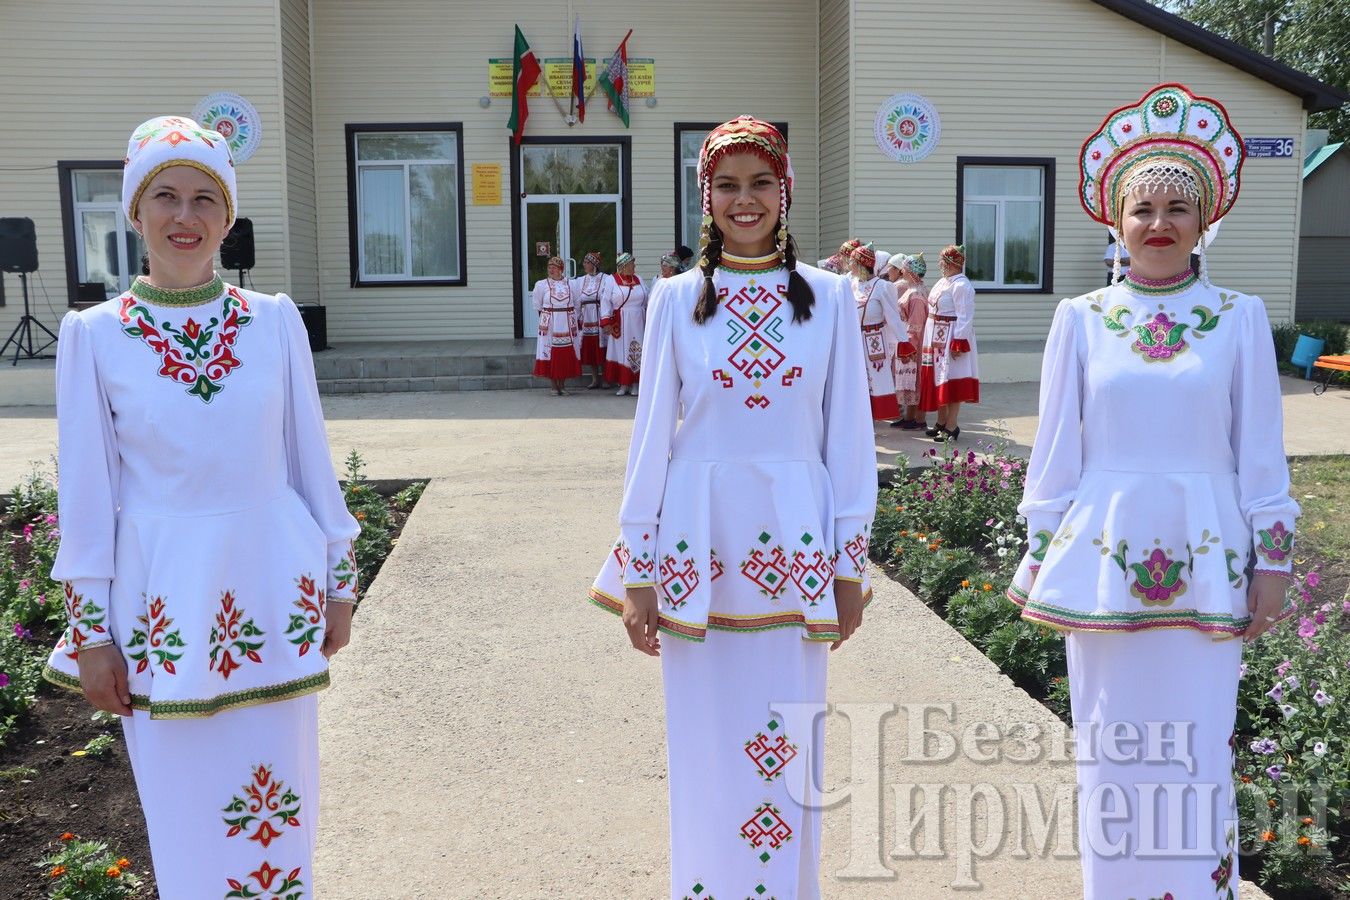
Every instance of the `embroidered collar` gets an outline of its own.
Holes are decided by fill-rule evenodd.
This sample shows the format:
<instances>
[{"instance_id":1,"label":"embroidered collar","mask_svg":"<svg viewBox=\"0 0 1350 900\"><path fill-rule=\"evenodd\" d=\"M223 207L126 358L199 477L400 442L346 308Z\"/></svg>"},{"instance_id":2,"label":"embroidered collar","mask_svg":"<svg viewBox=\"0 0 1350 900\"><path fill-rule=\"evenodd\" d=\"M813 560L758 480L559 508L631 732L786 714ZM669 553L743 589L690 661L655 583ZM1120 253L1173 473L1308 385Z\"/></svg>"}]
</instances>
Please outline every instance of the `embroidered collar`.
<instances>
[{"instance_id":1,"label":"embroidered collar","mask_svg":"<svg viewBox=\"0 0 1350 900\"><path fill-rule=\"evenodd\" d=\"M202 305L218 298L226 289L221 275L217 274L210 281L194 287L179 289L162 288L152 285L142 275L131 284L130 293L141 301L169 307L188 307Z\"/></svg>"},{"instance_id":2,"label":"embroidered collar","mask_svg":"<svg viewBox=\"0 0 1350 900\"><path fill-rule=\"evenodd\" d=\"M1123 282L1127 289L1136 294L1153 297L1170 296L1181 294L1187 290L1197 282L1198 278L1189 267L1184 272L1166 279L1156 280L1146 279L1127 272Z\"/></svg>"},{"instance_id":3,"label":"embroidered collar","mask_svg":"<svg viewBox=\"0 0 1350 900\"><path fill-rule=\"evenodd\" d=\"M719 268L732 272L742 274L762 274L781 269L785 267L782 257L777 252L758 257L747 257L737 256L723 251L720 259Z\"/></svg>"},{"instance_id":4,"label":"embroidered collar","mask_svg":"<svg viewBox=\"0 0 1350 900\"><path fill-rule=\"evenodd\" d=\"M240 331L253 320L248 301L238 288L229 287L216 302L218 309L208 309L196 315L210 316L200 323L191 314L183 323L175 325L166 314L161 317L129 294L121 298L120 321L124 334L143 343L153 352L159 363L158 375L188 387L185 392L208 404L222 389L221 381L243 364L233 351Z\"/></svg>"}]
</instances>

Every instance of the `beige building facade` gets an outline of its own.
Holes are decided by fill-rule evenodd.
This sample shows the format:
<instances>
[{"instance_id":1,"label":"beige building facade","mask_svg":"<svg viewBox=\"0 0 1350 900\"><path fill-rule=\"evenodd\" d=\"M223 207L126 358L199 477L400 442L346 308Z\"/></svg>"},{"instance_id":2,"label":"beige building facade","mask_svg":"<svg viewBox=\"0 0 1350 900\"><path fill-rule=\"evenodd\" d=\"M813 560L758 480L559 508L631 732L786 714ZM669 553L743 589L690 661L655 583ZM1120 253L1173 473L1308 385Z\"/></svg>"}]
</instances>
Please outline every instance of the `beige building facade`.
<instances>
[{"instance_id":1,"label":"beige building facade","mask_svg":"<svg viewBox=\"0 0 1350 900\"><path fill-rule=\"evenodd\" d=\"M1289 156L1249 160L1240 201L1211 253L1213 279L1264 297L1276 321L1293 317L1304 124L1307 112L1344 101L1337 91L1204 34L1139 0L983 0L962 5L960 16L878 0L690 0L677 11L655 4L505 0L487 7L418 0L244 0L225 5L51 0L0 6L0 216L34 219L41 267L29 278L34 312L50 325L94 281L115 293L136 270L137 241L117 212L120 166L129 130L152 115L190 112L204 95L230 90L252 102L261 119L262 144L239 168L240 213L253 221L256 250L250 285L325 306L330 342L504 339L528 334L522 306L548 252L578 260L589 249L635 251L641 275L655 275L658 256L680 243L696 245L697 199L692 196L692 160L706 127L745 112L786 125L798 183L790 223L804 259L818 259L853 234L891 251L935 253L958 236L979 247L981 339L1031 342L1045 335L1055 301L1102 284L1105 235L1077 206L1077 146L1112 106L1131 102L1158 81L1179 81L1224 101L1243 135L1289 138ZM584 123L567 123L567 98L532 97L524 144L515 147L506 128L511 98L491 95L488 60L511 58L513 24L519 24L540 60L570 57L573 18L580 15L586 56L601 63L630 28L629 59L653 61L654 89L633 99L627 129L595 91ZM883 154L874 139L873 121L884 100L903 91L927 97L942 119L940 139L925 160L901 164ZM7 335L21 310L18 279L10 274L0 332Z\"/></svg>"}]
</instances>

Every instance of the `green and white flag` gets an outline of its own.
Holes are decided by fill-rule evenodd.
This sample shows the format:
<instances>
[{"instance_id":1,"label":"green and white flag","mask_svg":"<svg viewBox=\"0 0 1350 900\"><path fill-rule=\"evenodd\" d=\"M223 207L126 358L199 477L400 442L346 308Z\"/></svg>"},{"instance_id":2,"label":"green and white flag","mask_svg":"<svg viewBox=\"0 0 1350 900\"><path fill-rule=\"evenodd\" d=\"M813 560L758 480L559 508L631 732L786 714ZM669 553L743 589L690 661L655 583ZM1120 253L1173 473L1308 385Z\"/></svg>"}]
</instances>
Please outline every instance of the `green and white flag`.
<instances>
[{"instance_id":1,"label":"green and white flag","mask_svg":"<svg viewBox=\"0 0 1350 900\"><path fill-rule=\"evenodd\" d=\"M626 49L626 43L632 32L631 28L609 60L606 68L598 77L598 82L608 98L609 106L620 118L626 127L630 127L628 76L628 61Z\"/></svg>"}]
</instances>

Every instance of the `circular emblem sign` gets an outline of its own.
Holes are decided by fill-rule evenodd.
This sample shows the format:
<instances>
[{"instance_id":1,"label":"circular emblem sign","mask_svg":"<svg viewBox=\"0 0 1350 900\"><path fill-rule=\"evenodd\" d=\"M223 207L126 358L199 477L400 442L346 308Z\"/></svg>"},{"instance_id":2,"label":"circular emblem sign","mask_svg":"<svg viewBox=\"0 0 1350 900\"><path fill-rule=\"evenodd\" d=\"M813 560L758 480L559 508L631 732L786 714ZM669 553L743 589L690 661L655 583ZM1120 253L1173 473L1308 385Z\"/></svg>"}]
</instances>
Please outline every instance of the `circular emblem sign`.
<instances>
[{"instance_id":1,"label":"circular emblem sign","mask_svg":"<svg viewBox=\"0 0 1350 900\"><path fill-rule=\"evenodd\" d=\"M888 157L902 163L913 163L924 159L936 148L940 135L940 121L936 108L926 97L910 93L892 95L882 103L875 118L874 128L877 145Z\"/></svg>"},{"instance_id":2,"label":"circular emblem sign","mask_svg":"<svg viewBox=\"0 0 1350 900\"><path fill-rule=\"evenodd\" d=\"M261 140L261 126L258 114L252 104L240 95L230 92L219 92L203 98L193 110L193 118L205 127L217 132L226 139L235 162L244 162L254 154Z\"/></svg>"}]
</instances>

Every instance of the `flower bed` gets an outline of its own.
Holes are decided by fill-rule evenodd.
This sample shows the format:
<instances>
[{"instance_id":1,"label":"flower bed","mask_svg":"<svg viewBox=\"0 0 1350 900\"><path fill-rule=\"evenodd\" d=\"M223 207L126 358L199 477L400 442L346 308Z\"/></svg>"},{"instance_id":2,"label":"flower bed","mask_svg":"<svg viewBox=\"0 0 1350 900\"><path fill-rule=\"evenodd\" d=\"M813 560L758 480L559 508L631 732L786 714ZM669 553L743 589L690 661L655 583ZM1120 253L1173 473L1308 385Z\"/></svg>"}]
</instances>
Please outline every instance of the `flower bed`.
<instances>
[{"instance_id":1,"label":"flower bed","mask_svg":"<svg viewBox=\"0 0 1350 900\"><path fill-rule=\"evenodd\" d=\"M1350 838L1350 633L1350 570L1343 551L1350 542L1350 514L1340 512L1350 492L1350 459L1300 460L1293 465L1296 496L1306 505L1296 579L1290 588L1301 614L1245 649L1237 722L1239 797L1245 858L1243 876L1256 879L1277 898L1346 898L1346 838ZM1025 525L1016 514L1025 478L1025 461L1009 453L1006 442L993 442L974 451L929 450L923 465L912 469L902 458L900 475L881 493L872 542L872 557L941 615L1017 684L1067 720L1069 715L1064 639L1051 629L1025 622L1005 594L1024 549ZM1315 483L1330 500L1324 512L1304 487Z\"/></svg>"},{"instance_id":2,"label":"flower bed","mask_svg":"<svg viewBox=\"0 0 1350 900\"><path fill-rule=\"evenodd\" d=\"M61 589L49 576L60 537L55 485L50 478L36 473L14 489L7 503L0 504L0 754L0 837L11 865L4 896L16 900L35 900L46 897L97 898L153 896L154 887L144 823L115 715L96 713L78 695L42 683L40 669L65 625ZM363 527L356 544L361 596L377 574L425 486L425 482L366 480L362 458L354 451L348 456L343 491L348 507ZM111 850L84 838L116 840Z\"/></svg>"}]
</instances>

